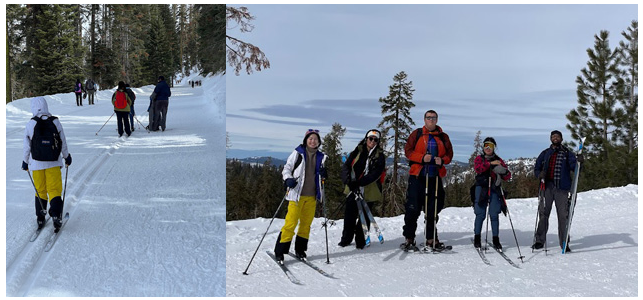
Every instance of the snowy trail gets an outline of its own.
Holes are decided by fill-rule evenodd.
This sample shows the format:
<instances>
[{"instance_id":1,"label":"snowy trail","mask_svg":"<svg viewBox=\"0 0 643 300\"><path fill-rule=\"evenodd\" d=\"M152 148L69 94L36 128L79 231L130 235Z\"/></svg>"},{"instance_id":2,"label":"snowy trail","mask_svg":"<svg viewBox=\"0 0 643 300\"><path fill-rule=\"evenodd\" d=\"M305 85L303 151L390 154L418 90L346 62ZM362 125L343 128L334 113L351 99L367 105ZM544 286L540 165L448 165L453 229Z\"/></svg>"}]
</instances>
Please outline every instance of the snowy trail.
<instances>
[{"instance_id":1,"label":"snowy trail","mask_svg":"<svg viewBox=\"0 0 643 300\"><path fill-rule=\"evenodd\" d=\"M113 91L99 91L94 106L77 107L72 94L47 96L51 113L60 117L74 161L70 167L65 202L65 210L72 216L51 251L43 252L47 238L53 233L51 221L35 242L28 242L31 231L36 228L33 213L33 187L24 171L11 167L21 161L24 125L30 116L28 99L17 101L7 106L7 237L7 296L223 296L225 289L224 221L225 209L224 151L225 145L225 76L205 78L203 88L190 88L179 83L173 88L168 111L168 130L149 133L135 120L136 129L130 138L117 138L115 115L100 132L95 134L113 111L109 100ZM153 86L147 86L133 91L137 94L136 107L138 120L147 125L146 109Z\"/></svg>"},{"instance_id":2,"label":"snowy trail","mask_svg":"<svg viewBox=\"0 0 643 300\"><path fill-rule=\"evenodd\" d=\"M405 253L398 248L402 241L403 216L388 218L376 218L385 239L385 244L374 243L364 250L356 250L354 243L344 248L337 246L342 234L343 220L328 228L330 264L326 264L325 236L321 226L322 218L315 219L312 224L308 249L308 260L339 279L330 279L289 257L285 261L295 277L303 283L299 286L291 283L264 251L273 251L276 237L284 223L284 219L275 219L246 276L242 274L270 221L263 218L226 222L227 286L226 295L247 297L258 296L320 296L329 297L340 296L435 297L439 296L462 297L506 296L517 297L616 296L630 297L638 295L638 185L630 186L589 191L579 194L572 229L570 246L573 252L563 255L557 244L557 218L554 210L551 215L548 242L549 253L531 251L537 202L537 198L509 199L508 204L522 254L526 257L521 264L508 217L500 216L500 240L507 256L521 268L513 267L491 248L485 253L492 265L486 265L475 251L471 241L475 216L471 208L447 208L440 213L440 239L453 247L453 254L433 254ZM420 215L416 240L422 239L422 217Z\"/></svg>"}]
</instances>

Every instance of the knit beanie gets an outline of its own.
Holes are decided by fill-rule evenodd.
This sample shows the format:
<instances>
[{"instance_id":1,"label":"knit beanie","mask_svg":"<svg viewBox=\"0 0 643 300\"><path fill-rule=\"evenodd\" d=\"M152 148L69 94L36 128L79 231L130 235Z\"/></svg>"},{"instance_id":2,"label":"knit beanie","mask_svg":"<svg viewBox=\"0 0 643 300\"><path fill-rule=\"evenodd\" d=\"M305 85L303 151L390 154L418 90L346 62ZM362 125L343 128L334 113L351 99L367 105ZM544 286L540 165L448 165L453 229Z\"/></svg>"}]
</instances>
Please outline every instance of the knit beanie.
<instances>
[{"instance_id":1,"label":"knit beanie","mask_svg":"<svg viewBox=\"0 0 643 300\"><path fill-rule=\"evenodd\" d=\"M311 134L315 134L317 136L319 143L318 148L321 144L321 139L319 135L319 130L313 129L308 129L308 131L306 133L302 143L303 146L307 146L307 140Z\"/></svg>"}]
</instances>

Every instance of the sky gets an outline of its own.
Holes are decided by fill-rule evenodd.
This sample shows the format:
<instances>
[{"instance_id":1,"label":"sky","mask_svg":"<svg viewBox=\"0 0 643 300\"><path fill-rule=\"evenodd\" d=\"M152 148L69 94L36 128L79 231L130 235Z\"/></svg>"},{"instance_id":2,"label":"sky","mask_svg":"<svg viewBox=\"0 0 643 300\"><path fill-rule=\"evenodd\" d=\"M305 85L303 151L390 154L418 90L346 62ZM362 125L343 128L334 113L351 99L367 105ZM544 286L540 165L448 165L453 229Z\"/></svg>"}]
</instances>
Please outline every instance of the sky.
<instances>
[{"instance_id":1,"label":"sky","mask_svg":"<svg viewBox=\"0 0 643 300\"><path fill-rule=\"evenodd\" d=\"M549 134L554 129L562 131L564 140L571 139L565 115L577 106L575 79L588 62L587 49L594 47L594 35L605 29L610 32L610 46L613 50L623 38L621 34L637 17L638 5L615 5L246 5L256 19L251 22L255 27L251 33L241 33L238 26L228 24L228 34L260 47L270 61L271 68L237 77L228 65L226 127L231 145L226 157L271 156L284 158L301 142L308 128L320 129L322 138L336 121L348 130L342 141L343 151L350 152L369 129L376 128L382 117L379 98L387 96L395 75L404 70L414 87L412 117L416 128L422 127L424 112L432 108L439 113L438 125L451 137L455 160L466 161L472 153L475 134L480 130L482 138L492 135L498 143L497 154L504 158L535 157L549 145Z\"/></svg>"}]
</instances>

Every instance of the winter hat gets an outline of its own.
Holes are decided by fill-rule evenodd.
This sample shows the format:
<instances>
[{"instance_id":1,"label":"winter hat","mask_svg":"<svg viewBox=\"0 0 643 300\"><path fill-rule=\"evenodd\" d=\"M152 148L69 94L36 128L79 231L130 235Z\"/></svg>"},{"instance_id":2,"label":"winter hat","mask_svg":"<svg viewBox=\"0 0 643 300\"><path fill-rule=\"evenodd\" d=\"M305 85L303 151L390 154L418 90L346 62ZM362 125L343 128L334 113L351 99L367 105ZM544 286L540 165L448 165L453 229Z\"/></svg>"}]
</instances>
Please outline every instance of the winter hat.
<instances>
[{"instance_id":1,"label":"winter hat","mask_svg":"<svg viewBox=\"0 0 643 300\"><path fill-rule=\"evenodd\" d=\"M372 129L368 131L365 137L366 138L371 137L371 136L375 137L379 140L381 138L381 134L379 130L375 129Z\"/></svg>"},{"instance_id":2,"label":"winter hat","mask_svg":"<svg viewBox=\"0 0 643 300\"><path fill-rule=\"evenodd\" d=\"M561 132L557 130L553 130L550 135L550 137L555 134L558 134L561 138L562 141L562 137L563 137Z\"/></svg>"},{"instance_id":3,"label":"winter hat","mask_svg":"<svg viewBox=\"0 0 643 300\"><path fill-rule=\"evenodd\" d=\"M163 77L162 75L158 77L158 80L164 81L165 80L164 75Z\"/></svg>"},{"instance_id":4,"label":"winter hat","mask_svg":"<svg viewBox=\"0 0 643 300\"><path fill-rule=\"evenodd\" d=\"M315 134L317 136L320 146L321 144L321 139L319 134L319 130L315 129L308 129L303 140L302 145L306 146L307 144L306 142L309 137L311 134Z\"/></svg>"}]
</instances>

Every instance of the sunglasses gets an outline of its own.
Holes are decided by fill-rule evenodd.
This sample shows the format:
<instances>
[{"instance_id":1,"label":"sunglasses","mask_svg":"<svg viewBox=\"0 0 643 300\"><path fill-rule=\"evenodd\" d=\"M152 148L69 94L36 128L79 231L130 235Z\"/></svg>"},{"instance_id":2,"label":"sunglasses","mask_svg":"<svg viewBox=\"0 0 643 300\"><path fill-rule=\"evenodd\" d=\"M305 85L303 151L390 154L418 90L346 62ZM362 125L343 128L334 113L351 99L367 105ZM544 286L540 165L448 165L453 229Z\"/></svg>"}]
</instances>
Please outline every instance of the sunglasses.
<instances>
[{"instance_id":1,"label":"sunglasses","mask_svg":"<svg viewBox=\"0 0 643 300\"><path fill-rule=\"evenodd\" d=\"M370 141L379 142L379 139L375 137L369 137L368 140Z\"/></svg>"},{"instance_id":2,"label":"sunglasses","mask_svg":"<svg viewBox=\"0 0 643 300\"><path fill-rule=\"evenodd\" d=\"M439 118L436 116L428 116L430 117L425 117L425 119L430 120L436 120Z\"/></svg>"}]
</instances>

